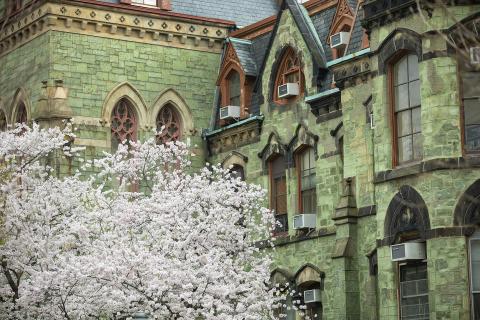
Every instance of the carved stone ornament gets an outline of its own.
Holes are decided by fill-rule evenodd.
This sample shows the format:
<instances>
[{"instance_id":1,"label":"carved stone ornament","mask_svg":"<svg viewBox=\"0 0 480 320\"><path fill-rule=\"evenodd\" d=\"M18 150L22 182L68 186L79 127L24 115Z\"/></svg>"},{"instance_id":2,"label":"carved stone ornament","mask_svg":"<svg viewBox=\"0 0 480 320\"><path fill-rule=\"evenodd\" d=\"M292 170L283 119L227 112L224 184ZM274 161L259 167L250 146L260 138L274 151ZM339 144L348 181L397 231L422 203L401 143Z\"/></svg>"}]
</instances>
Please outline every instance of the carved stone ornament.
<instances>
[{"instance_id":1,"label":"carved stone ornament","mask_svg":"<svg viewBox=\"0 0 480 320\"><path fill-rule=\"evenodd\" d=\"M402 233L413 232L417 232L420 238L425 239L426 233L430 228L430 224L427 206L418 192L410 186L402 186L397 194L392 199L388 207L386 215L384 228L386 242L390 244L394 244Z\"/></svg>"}]
</instances>

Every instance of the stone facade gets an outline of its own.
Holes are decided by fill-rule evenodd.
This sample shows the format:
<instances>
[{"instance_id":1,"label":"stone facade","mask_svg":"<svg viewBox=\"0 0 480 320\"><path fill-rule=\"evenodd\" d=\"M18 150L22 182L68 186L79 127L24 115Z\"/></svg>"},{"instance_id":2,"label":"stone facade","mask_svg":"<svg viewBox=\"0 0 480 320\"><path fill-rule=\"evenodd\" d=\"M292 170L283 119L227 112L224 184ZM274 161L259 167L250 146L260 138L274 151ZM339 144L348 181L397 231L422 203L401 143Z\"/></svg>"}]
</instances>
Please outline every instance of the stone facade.
<instances>
[{"instance_id":1,"label":"stone facade","mask_svg":"<svg viewBox=\"0 0 480 320\"><path fill-rule=\"evenodd\" d=\"M0 36L0 109L6 113L8 123L14 122L18 103L25 103L29 120L35 119L48 125L58 124L59 119L72 119L78 129L76 144L86 146L84 158L92 158L102 152L111 150L111 113L118 101L125 97L134 105L138 121L138 137L144 139L153 135L156 115L167 102L175 106L182 124L182 139L191 143L196 157L191 158L197 168L207 162L242 166L247 182L259 184L272 193L269 161L278 156L285 158L287 231L277 237L272 279L290 283L301 292L308 288L320 289L321 297L317 317L325 320L401 319L400 282L402 269L413 262L392 262L391 245L418 241L425 244L428 306L427 317L417 319L474 319L471 286L472 274L480 271L469 269L469 239L479 224L478 201L480 194L480 159L464 152L460 81L457 53L439 31L447 33L461 21L471 23L480 30L478 15L480 7L474 0L444 7L422 7L428 23L418 14L415 1L389 1L383 12L377 0L365 1L363 5L347 0L310 0L302 7L294 0L284 0L278 16L232 32L233 22L130 9L120 6L101 6L93 2L36 1L6 27ZM421 109L422 159L409 163L395 165L390 87L391 61L404 51L418 56ZM235 56L248 86L249 105L242 119L220 121L219 75L222 71L222 50L243 50ZM315 228L294 230L294 217L301 213L298 157L307 147L314 150L316 203ZM280 104L273 99L278 68L286 48L292 48L299 58L305 87L300 97ZM352 46L359 49L333 61L327 38L339 17L339 11L351 21ZM289 310L287 319L301 319L300 314ZM224 41L226 36L239 37L241 41ZM244 61L248 61L250 73L245 71Z\"/></svg>"}]
</instances>

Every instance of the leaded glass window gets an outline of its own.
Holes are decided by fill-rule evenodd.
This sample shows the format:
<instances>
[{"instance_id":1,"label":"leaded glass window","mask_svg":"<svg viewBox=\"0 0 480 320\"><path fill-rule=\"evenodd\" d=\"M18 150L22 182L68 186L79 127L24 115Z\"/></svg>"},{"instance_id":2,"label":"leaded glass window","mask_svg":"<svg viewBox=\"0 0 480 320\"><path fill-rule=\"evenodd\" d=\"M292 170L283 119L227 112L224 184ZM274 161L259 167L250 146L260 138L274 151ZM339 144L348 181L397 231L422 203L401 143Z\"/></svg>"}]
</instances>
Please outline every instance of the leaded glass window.
<instances>
[{"instance_id":1,"label":"leaded glass window","mask_svg":"<svg viewBox=\"0 0 480 320\"><path fill-rule=\"evenodd\" d=\"M157 143L160 144L179 140L181 137L181 125L180 118L178 113L172 105L168 104L162 108L157 116L156 122L157 132Z\"/></svg>"},{"instance_id":2,"label":"leaded glass window","mask_svg":"<svg viewBox=\"0 0 480 320\"><path fill-rule=\"evenodd\" d=\"M393 72L393 91L396 133L397 159L398 164L422 159L423 155L423 139L421 127L421 107L420 86L418 56L411 54L403 57L395 64Z\"/></svg>"},{"instance_id":3,"label":"leaded glass window","mask_svg":"<svg viewBox=\"0 0 480 320\"><path fill-rule=\"evenodd\" d=\"M112 148L115 149L124 141L136 141L137 137L137 127L138 127L136 115L133 108L128 100L122 98L116 105L113 110L111 117Z\"/></svg>"}]
</instances>

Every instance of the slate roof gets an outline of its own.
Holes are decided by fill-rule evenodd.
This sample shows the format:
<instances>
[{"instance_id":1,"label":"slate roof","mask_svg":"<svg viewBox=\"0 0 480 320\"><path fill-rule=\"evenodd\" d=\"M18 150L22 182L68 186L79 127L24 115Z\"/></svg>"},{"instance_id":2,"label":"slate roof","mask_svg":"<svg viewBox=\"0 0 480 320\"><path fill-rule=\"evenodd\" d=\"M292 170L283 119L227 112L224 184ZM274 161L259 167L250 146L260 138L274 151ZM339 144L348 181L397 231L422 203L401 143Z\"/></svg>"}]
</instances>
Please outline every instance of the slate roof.
<instances>
[{"instance_id":1,"label":"slate roof","mask_svg":"<svg viewBox=\"0 0 480 320\"><path fill-rule=\"evenodd\" d=\"M230 20L236 22L237 26L241 27L249 25L271 16L278 14L279 6L276 0L172 0L172 6L173 12L181 13L198 16Z\"/></svg>"},{"instance_id":2,"label":"slate roof","mask_svg":"<svg viewBox=\"0 0 480 320\"><path fill-rule=\"evenodd\" d=\"M232 38L227 39L232 45L239 59L243 69L246 75L257 76L257 64L252 46L252 42L248 40Z\"/></svg>"},{"instance_id":3,"label":"slate roof","mask_svg":"<svg viewBox=\"0 0 480 320\"><path fill-rule=\"evenodd\" d=\"M354 53L360 50L361 50L362 41L363 33L363 28L361 24L361 22L363 18L363 10L359 10L351 33L350 40L347 50L346 55Z\"/></svg>"}]
</instances>

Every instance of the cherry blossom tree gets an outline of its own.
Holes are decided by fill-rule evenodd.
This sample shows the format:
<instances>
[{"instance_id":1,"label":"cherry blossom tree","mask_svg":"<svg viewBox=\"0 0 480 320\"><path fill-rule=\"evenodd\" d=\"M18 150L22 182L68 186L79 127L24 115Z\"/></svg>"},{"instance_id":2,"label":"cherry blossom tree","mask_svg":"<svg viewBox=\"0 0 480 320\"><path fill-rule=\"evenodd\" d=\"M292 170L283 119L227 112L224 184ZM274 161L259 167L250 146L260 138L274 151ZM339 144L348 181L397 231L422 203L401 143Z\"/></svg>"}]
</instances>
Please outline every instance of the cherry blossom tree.
<instances>
[{"instance_id":1,"label":"cherry blossom tree","mask_svg":"<svg viewBox=\"0 0 480 320\"><path fill-rule=\"evenodd\" d=\"M260 187L247 184L217 166L210 166L197 173L189 173L188 148L180 142L157 145L154 140L120 145L117 152L88 163L97 174L89 175L80 172L60 178L54 175L50 159L53 153L60 152L66 157L75 157L76 151L69 146L74 137L70 127L45 130L34 125L32 129L24 126L0 134L0 186L2 194L2 220L0 255L0 319L126 319L137 313L143 313L151 319L271 319L275 297L269 285L271 259L268 250L260 250L253 244L255 240L270 238L273 214L263 206L264 192Z\"/></svg>"}]
</instances>

